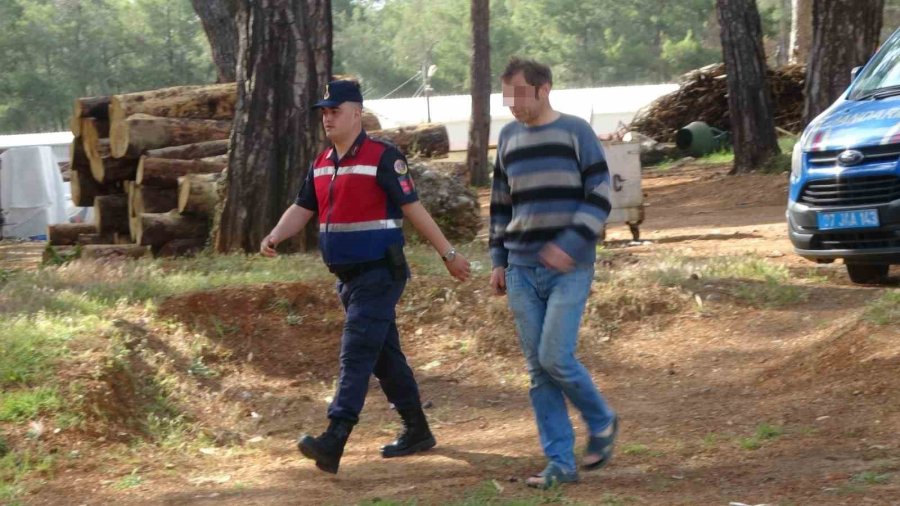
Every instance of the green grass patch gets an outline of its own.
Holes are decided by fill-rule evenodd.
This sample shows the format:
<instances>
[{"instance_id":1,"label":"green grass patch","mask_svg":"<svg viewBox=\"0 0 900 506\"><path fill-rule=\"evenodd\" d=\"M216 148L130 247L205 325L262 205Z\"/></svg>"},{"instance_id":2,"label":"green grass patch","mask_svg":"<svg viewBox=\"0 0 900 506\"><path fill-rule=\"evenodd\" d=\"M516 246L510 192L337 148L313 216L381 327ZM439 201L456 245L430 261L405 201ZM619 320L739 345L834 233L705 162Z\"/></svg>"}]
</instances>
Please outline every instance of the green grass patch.
<instances>
[{"instance_id":1,"label":"green grass patch","mask_svg":"<svg viewBox=\"0 0 900 506\"><path fill-rule=\"evenodd\" d=\"M850 480L854 483L869 485L878 485L888 483L891 479L891 475L887 473L879 473L872 471L867 471L856 474Z\"/></svg>"},{"instance_id":2,"label":"green grass patch","mask_svg":"<svg viewBox=\"0 0 900 506\"><path fill-rule=\"evenodd\" d=\"M29 451L22 452L10 452L0 457L0 504L19 504L16 500L24 494L25 490L23 482L25 476L31 473L48 473L52 471L55 459L50 455L36 455Z\"/></svg>"},{"instance_id":3,"label":"green grass patch","mask_svg":"<svg viewBox=\"0 0 900 506\"><path fill-rule=\"evenodd\" d=\"M894 325L900 322L900 290L891 290L885 292L882 296L867 305L864 312L864 319L877 325Z\"/></svg>"},{"instance_id":4,"label":"green grass patch","mask_svg":"<svg viewBox=\"0 0 900 506\"><path fill-rule=\"evenodd\" d=\"M761 423L756 429L753 435L749 437L743 437L738 439L738 443L740 447L746 450L755 450L761 448L766 441L778 438L784 433L782 427L771 425L767 423Z\"/></svg>"},{"instance_id":5,"label":"green grass patch","mask_svg":"<svg viewBox=\"0 0 900 506\"><path fill-rule=\"evenodd\" d=\"M56 389L52 387L41 387L35 389L7 392L0 399L0 422L19 422L32 419L41 414L47 414L54 413L62 408L63 403Z\"/></svg>"},{"instance_id":6,"label":"green grass patch","mask_svg":"<svg viewBox=\"0 0 900 506\"><path fill-rule=\"evenodd\" d=\"M656 450L652 450L649 446L638 443L630 443L622 446L622 453L626 455L639 456L645 456L658 457L663 455L663 452Z\"/></svg>"},{"instance_id":7,"label":"green grass patch","mask_svg":"<svg viewBox=\"0 0 900 506\"><path fill-rule=\"evenodd\" d=\"M807 292L801 287L791 284L791 273L787 267L749 255L742 255L701 259L682 257L667 257L660 260L646 271L646 276L664 286L695 290L710 282L723 281L729 282L723 288L734 297L756 307L783 307L803 301L807 298Z\"/></svg>"},{"instance_id":8,"label":"green grass patch","mask_svg":"<svg viewBox=\"0 0 900 506\"><path fill-rule=\"evenodd\" d=\"M98 333L107 325L105 321L94 316L69 316L40 312L29 316L8 316L0 315L0 327L3 331L0 335L0 388L6 389L16 385L27 385L36 384L53 375L51 363L67 354L66 344L82 333Z\"/></svg>"},{"instance_id":9,"label":"green grass patch","mask_svg":"<svg viewBox=\"0 0 900 506\"><path fill-rule=\"evenodd\" d=\"M437 275L449 275L444 263L438 254L431 246L424 244L410 244L405 249L406 257L414 274ZM484 241L477 241L456 246L457 251L470 261L472 274L476 276L491 273L491 263L488 248Z\"/></svg>"},{"instance_id":10,"label":"green grass patch","mask_svg":"<svg viewBox=\"0 0 900 506\"><path fill-rule=\"evenodd\" d=\"M143 478L137 474L137 468L128 475L122 477L114 484L114 488L121 490L124 490L136 487L143 483Z\"/></svg>"},{"instance_id":11,"label":"green grass patch","mask_svg":"<svg viewBox=\"0 0 900 506\"><path fill-rule=\"evenodd\" d=\"M202 255L192 258L170 259L143 259L115 264L104 264L93 262L72 262L56 267L48 267L35 271L17 271L9 275L3 286L3 294L0 298L0 314L19 315L43 312L79 315L96 314L121 302L131 304L178 294L230 286L299 281L307 279L321 279L330 277L317 254L302 254L267 258L257 255Z\"/></svg>"}]
</instances>

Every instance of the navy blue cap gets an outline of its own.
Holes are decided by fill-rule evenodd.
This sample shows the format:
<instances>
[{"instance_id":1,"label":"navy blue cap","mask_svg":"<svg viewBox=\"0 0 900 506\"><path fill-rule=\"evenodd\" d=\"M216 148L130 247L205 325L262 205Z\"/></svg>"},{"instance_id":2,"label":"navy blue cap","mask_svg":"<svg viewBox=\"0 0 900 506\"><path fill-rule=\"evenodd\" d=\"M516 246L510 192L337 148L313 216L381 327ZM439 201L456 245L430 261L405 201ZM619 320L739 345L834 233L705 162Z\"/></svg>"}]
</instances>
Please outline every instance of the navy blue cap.
<instances>
[{"instance_id":1,"label":"navy blue cap","mask_svg":"<svg viewBox=\"0 0 900 506\"><path fill-rule=\"evenodd\" d=\"M327 107L337 107L342 103L348 101L362 103L363 100L358 82L347 80L335 80L326 85L323 98L313 106L314 108Z\"/></svg>"}]
</instances>

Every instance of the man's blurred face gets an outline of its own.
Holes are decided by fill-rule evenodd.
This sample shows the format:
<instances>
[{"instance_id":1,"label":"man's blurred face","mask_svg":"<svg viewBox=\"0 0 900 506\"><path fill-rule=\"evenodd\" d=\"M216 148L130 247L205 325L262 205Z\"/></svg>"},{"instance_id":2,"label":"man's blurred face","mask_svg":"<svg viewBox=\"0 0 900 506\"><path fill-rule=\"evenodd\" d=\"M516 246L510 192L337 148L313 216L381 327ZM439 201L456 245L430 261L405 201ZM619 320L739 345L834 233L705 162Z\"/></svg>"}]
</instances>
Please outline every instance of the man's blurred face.
<instances>
[{"instance_id":1,"label":"man's blurred face","mask_svg":"<svg viewBox=\"0 0 900 506\"><path fill-rule=\"evenodd\" d=\"M548 84L536 87L527 83L523 72L518 72L508 79L502 81L503 104L509 108L516 120L526 124L531 124L537 120L545 105L550 88Z\"/></svg>"},{"instance_id":2,"label":"man's blurred face","mask_svg":"<svg viewBox=\"0 0 900 506\"><path fill-rule=\"evenodd\" d=\"M327 138L333 142L344 140L356 135L357 126L361 121L361 105L353 102L344 102L336 107L322 107L322 119L323 125Z\"/></svg>"}]
</instances>

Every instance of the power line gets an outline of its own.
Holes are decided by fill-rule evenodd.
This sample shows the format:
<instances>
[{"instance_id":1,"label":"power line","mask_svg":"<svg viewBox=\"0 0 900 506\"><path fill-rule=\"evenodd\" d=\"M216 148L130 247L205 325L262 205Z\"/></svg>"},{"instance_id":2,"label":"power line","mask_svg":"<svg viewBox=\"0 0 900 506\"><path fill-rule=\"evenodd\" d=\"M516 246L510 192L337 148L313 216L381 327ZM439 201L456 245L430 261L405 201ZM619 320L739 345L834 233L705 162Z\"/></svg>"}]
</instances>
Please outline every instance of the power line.
<instances>
[{"instance_id":1,"label":"power line","mask_svg":"<svg viewBox=\"0 0 900 506\"><path fill-rule=\"evenodd\" d=\"M382 97L381 98L381 99L385 99L396 92L404 86L412 81L421 75L421 71L417 71L413 76L388 93Z\"/></svg>"}]
</instances>

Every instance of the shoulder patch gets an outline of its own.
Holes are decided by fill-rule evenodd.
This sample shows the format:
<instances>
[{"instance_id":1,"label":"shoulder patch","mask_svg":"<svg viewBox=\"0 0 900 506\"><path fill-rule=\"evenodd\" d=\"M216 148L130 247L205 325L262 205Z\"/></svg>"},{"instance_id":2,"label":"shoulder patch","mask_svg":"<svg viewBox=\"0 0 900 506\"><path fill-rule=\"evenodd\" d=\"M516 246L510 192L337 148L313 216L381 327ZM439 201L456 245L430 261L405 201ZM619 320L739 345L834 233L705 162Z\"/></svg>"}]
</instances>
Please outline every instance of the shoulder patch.
<instances>
[{"instance_id":1,"label":"shoulder patch","mask_svg":"<svg viewBox=\"0 0 900 506\"><path fill-rule=\"evenodd\" d=\"M408 171L408 167L406 162L402 159L399 159L394 162L394 170L397 174L401 175L405 175Z\"/></svg>"}]
</instances>

